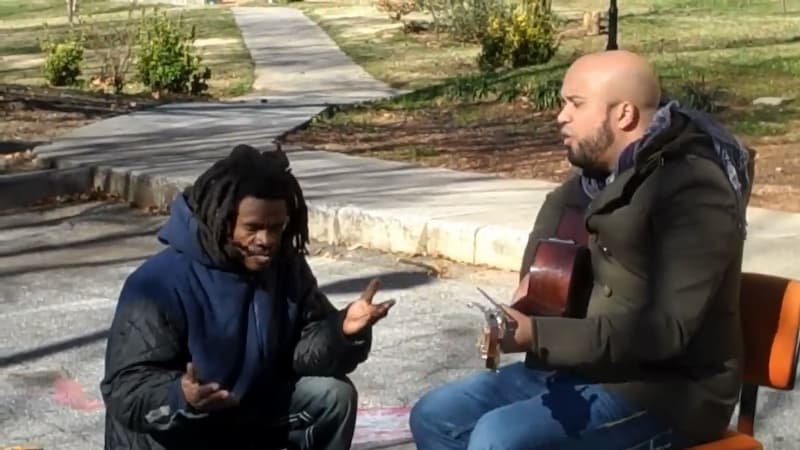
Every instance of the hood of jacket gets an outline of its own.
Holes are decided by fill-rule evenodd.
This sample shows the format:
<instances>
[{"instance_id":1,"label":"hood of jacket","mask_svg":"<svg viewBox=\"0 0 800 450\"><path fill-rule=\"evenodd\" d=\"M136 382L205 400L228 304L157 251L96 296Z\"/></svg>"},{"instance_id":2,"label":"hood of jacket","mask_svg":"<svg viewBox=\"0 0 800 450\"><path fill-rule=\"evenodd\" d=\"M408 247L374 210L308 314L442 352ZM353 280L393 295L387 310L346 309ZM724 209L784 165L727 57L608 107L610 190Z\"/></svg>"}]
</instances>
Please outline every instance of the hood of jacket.
<instances>
[{"instance_id":1,"label":"hood of jacket","mask_svg":"<svg viewBox=\"0 0 800 450\"><path fill-rule=\"evenodd\" d=\"M203 247L199 239L199 222L189 207L184 194L179 194L173 201L170 208L170 214L169 218L158 234L158 238L160 242L171 247L178 252L183 254L195 261L206 266L212 266L213 262Z\"/></svg>"},{"instance_id":2,"label":"hood of jacket","mask_svg":"<svg viewBox=\"0 0 800 450\"><path fill-rule=\"evenodd\" d=\"M198 235L199 223L182 194L178 195L172 204L169 218L157 236L160 241L185 258L172 261L173 266L157 268L161 276L171 277L177 297L178 307L183 313L186 324L188 344L192 360L203 382L217 382L240 400L253 393L264 390L268 384L278 382L286 370L283 353L293 332L292 325L296 319L297 306L287 302L284 295L285 283L276 274L279 267L270 267L261 274L246 273L241 270L227 270L215 263L204 249Z\"/></svg>"}]
</instances>

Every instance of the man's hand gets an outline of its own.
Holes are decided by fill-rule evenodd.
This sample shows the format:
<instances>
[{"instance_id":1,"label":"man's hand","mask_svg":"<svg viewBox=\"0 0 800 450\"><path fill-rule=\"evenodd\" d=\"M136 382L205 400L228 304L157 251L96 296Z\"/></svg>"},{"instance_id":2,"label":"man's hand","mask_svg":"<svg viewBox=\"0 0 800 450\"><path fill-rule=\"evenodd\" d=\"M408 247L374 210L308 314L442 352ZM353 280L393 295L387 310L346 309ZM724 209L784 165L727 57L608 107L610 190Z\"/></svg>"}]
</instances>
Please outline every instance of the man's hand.
<instances>
[{"instance_id":1,"label":"man's hand","mask_svg":"<svg viewBox=\"0 0 800 450\"><path fill-rule=\"evenodd\" d=\"M380 280L374 278L364 291L359 299L354 302L349 306L342 326L343 332L346 336L351 336L359 333L366 327L374 324L387 315L389 310L395 303L393 299L377 304L372 303L374 295L380 286Z\"/></svg>"},{"instance_id":2,"label":"man's hand","mask_svg":"<svg viewBox=\"0 0 800 450\"><path fill-rule=\"evenodd\" d=\"M185 399L194 409L204 412L208 412L231 407L239 404L228 391L221 389L217 383L210 383L201 385L199 379L196 369L191 362L187 364L187 372L183 376L181 380L181 385Z\"/></svg>"},{"instance_id":3,"label":"man's hand","mask_svg":"<svg viewBox=\"0 0 800 450\"><path fill-rule=\"evenodd\" d=\"M507 354L525 352L531 349L533 341L533 332L534 334L533 320L529 317L522 313L505 305L500 305L503 309L516 323L516 330L513 336L501 340L500 344L500 348L502 352Z\"/></svg>"}]
</instances>

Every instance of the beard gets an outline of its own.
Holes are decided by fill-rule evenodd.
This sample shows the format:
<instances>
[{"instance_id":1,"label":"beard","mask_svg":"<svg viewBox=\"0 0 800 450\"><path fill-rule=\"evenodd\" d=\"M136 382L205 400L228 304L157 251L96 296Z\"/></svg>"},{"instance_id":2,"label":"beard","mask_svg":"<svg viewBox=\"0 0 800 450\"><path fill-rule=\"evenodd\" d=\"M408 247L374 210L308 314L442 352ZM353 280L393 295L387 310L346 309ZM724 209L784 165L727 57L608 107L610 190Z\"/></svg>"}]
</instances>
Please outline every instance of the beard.
<instances>
[{"instance_id":1,"label":"beard","mask_svg":"<svg viewBox=\"0 0 800 450\"><path fill-rule=\"evenodd\" d=\"M604 120L600 126L594 130L592 134L576 141L575 145L568 147L567 157L570 163L586 172L595 173L608 172L610 168L602 166L601 159L614 141L613 133L610 125L608 121Z\"/></svg>"}]
</instances>

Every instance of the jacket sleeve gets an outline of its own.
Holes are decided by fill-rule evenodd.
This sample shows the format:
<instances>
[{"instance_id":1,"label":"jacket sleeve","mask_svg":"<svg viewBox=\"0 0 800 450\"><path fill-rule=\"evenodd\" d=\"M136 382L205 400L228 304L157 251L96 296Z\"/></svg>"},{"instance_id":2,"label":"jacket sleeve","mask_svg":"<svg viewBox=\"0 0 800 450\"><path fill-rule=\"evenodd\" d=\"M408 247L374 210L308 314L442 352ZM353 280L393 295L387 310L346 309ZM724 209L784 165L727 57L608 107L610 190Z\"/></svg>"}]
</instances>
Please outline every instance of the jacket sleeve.
<instances>
[{"instance_id":1,"label":"jacket sleeve","mask_svg":"<svg viewBox=\"0 0 800 450\"><path fill-rule=\"evenodd\" d=\"M529 235L521 263L519 276L520 280L527 274L534 257L537 246L539 240L552 236L556 233L559 223L562 210L569 205L579 206L577 200L579 185L579 177L574 177L569 179L546 195L545 200L537 215L532 229Z\"/></svg>"},{"instance_id":2,"label":"jacket sleeve","mask_svg":"<svg viewBox=\"0 0 800 450\"><path fill-rule=\"evenodd\" d=\"M320 290L315 277L304 258L300 261L300 284L304 286L302 327L299 340L295 348L293 360L294 372L304 376L343 376L353 371L362 362L366 360L371 348L372 334L371 327L367 327L360 335L349 337L344 335L342 328L347 309L337 310Z\"/></svg>"},{"instance_id":3,"label":"jacket sleeve","mask_svg":"<svg viewBox=\"0 0 800 450\"><path fill-rule=\"evenodd\" d=\"M727 270L741 252L743 237L737 221L735 200L729 186L719 177L710 176L695 165L680 164L676 169L683 170L683 174L664 173L664 184L669 186L654 208L650 224L652 232L648 296L613 314L602 314L588 318L533 317L535 334L531 350L534 356L553 367L602 366L663 360L682 354L703 322L705 313Z\"/></svg>"},{"instance_id":4,"label":"jacket sleeve","mask_svg":"<svg viewBox=\"0 0 800 450\"><path fill-rule=\"evenodd\" d=\"M101 391L108 413L127 428L139 432L161 431L174 429L190 419L199 418L206 415L192 410L186 402L179 382L186 368L182 362L188 360L178 329L144 291L126 282L121 295L121 299L110 330L106 351L105 376L101 383Z\"/></svg>"}]
</instances>

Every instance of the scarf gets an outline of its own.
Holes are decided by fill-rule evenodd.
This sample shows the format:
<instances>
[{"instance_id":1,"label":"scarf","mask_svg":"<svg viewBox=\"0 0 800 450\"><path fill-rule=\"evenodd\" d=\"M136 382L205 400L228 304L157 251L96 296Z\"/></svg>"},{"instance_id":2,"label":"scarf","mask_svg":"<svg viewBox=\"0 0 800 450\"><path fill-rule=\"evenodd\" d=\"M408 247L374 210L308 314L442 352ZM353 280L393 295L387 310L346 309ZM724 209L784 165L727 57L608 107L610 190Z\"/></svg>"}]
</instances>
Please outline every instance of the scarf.
<instances>
[{"instance_id":1,"label":"scarf","mask_svg":"<svg viewBox=\"0 0 800 450\"><path fill-rule=\"evenodd\" d=\"M681 107L677 101L670 101L657 111L642 137L625 148L621 154L616 165L610 174L604 178L593 176L583 173L580 179L584 194L592 200L597 194L615 179L616 175L632 167L639 151L651 143L653 139L670 128L672 121L673 114L679 113L684 115L710 137L717 155L717 161L721 168L726 174L729 182L736 194L740 221L743 230L747 230L746 207L748 200L745 195L749 190L751 181L748 175L747 168L750 156L744 145L720 124L703 112Z\"/></svg>"}]
</instances>

